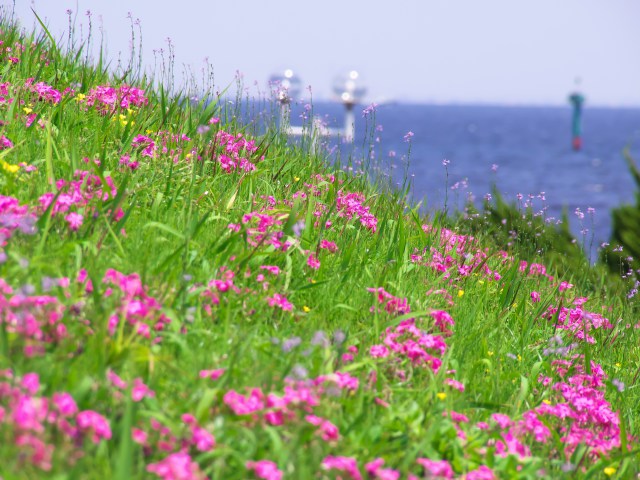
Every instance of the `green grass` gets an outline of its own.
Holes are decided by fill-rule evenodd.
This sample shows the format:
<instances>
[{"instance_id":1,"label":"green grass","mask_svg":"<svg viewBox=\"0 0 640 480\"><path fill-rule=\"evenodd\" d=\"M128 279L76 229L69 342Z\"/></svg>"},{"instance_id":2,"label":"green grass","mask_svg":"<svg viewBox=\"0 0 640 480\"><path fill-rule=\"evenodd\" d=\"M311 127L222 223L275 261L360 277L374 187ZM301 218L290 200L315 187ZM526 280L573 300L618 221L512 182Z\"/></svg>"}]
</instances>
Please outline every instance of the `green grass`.
<instances>
[{"instance_id":1,"label":"green grass","mask_svg":"<svg viewBox=\"0 0 640 480\"><path fill-rule=\"evenodd\" d=\"M189 469L217 479L253 478L246 462L271 459L291 479L350 477L320 465L329 456L354 457L363 476L365 463L381 458L402 477L426 478L416 459L447 460L459 479L485 465L499 478L631 478L640 472L637 446L639 342L633 305L610 281L599 281L586 262L573 262L570 269L555 257L517 244L502 256L495 230L474 229L475 241L463 236L447 250L450 229L469 232L463 222L422 217L405 199L407 190L395 191L292 143L272 125L261 131L254 122L244 126L220 101L195 105L145 79L136 79L149 104L103 112L85 102L94 86L122 87L135 79L111 77L106 67L83 63L81 53L63 54L46 35L26 38L6 19L2 22L3 45L26 45L13 64L4 50L0 57L2 82L8 82L7 101L0 106L1 132L14 146L0 151L0 193L29 208L38 230L32 234L3 217L6 259L0 265L0 294L0 369L13 372L0 377L0 477L5 478L152 478L146 468L181 450L191 455ZM523 422L534 409L571 402L552 386L562 384L555 359L570 362L565 380L583 370L603 381L573 397L573 414L586 415L598 407L613 413L599 424L591 417L580 427L596 436L604 427L623 432L599 453L584 439L571 448L560 432L576 422L540 414L541 428L548 427L548 438L540 442L522 424L509 432L519 441L523 454L500 455L499 445L510 433L490 420L493 413L507 414L513 422ZM60 201L56 180L72 181L76 170L88 171L103 187L109 176L118 191L70 208L85 217L75 232L61 214L41 206L38 198L50 191ZM433 358L426 363L411 362L404 353L376 359L368 352L383 336L410 321L424 338L446 341L445 353L424 348ZM59 412L40 400L68 391L81 411L96 411L108 421L111 433L94 444L90 431L65 433ZM229 391L245 395L255 388L282 396L288 387L313 398L292 400L284 410L273 406L240 416L229 407ZM256 170L226 173L217 158L224 153L220 131L255 141L255 151L243 153ZM571 307L575 298L589 295L579 329L558 329L559 313L543 316L549 307ZM58 104L44 100L24 85L27 78L46 83L64 94ZM381 288L410 305L411 313L378 303L368 288ZM304 419L310 413L336 425L340 438L324 440L318 426ZM215 436L215 447L199 450L193 438L193 424ZM447 311L455 322L451 335L440 334L433 312ZM524 274L518 266L523 259L545 265L551 277ZM153 139L159 148L151 158L132 144L139 134ZM267 216L264 239L250 230L258 219L242 222L253 211ZM576 339L601 314L612 326L589 330L593 343ZM130 391L138 378L155 393L135 402ZM28 338L22 323L33 316L46 336ZM358 389L338 388L335 372L346 373L359 381ZM351 216L342 205L347 192L360 194ZM20 405L52 411L49 421L19 409ZM277 293L293 304L290 311L268 304ZM31 391L19 383L29 373L38 374L39 384ZM575 344L570 352L548 353L558 335L562 346ZM217 380L199 378L200 370L225 369ZM132 428L148 433L146 447L132 440ZM107 377L113 371L129 385L120 390ZM375 232L361 222L367 212L377 219ZM135 171L120 163L125 154L140 164ZM282 424L269 424L266 413L283 413ZM104 282L111 268L129 278ZM46 322L65 324L66 334L55 334ZM465 384L463 393L444 382L448 377ZM306 264L311 252L321 261L317 271ZM324 239L337 245L335 254L319 246ZM142 323L152 327L148 337L135 332ZM67 418L72 429L82 424L74 412ZM164 435L149 426L152 419L166 427ZM466 415L469 421L452 421L450 411ZM189 137L167 140L165 153L160 146L167 134ZM35 459L51 449L50 465ZM595 402L578 411L579 397ZM93 287L76 280L84 270ZM560 293L560 281L577 285ZM38 117L26 128L26 117L34 112ZM531 291L540 292L541 302L532 302ZM261 266L278 266L277 276ZM159 332L152 328L160 320L166 326ZM549 386L538 382L541 376L550 378ZM621 393L612 380L625 382Z\"/></svg>"}]
</instances>

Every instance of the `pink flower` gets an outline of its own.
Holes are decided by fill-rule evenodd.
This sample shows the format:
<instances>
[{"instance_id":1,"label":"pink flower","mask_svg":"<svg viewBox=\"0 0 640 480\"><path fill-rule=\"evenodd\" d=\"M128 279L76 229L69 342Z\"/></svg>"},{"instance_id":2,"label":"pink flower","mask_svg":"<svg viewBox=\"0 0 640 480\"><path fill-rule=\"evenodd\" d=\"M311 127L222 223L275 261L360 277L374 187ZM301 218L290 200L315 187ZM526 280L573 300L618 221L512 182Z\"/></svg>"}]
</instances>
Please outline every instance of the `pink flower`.
<instances>
[{"instance_id":1,"label":"pink flower","mask_svg":"<svg viewBox=\"0 0 640 480\"><path fill-rule=\"evenodd\" d=\"M259 461L250 461L246 463L246 467L248 470L252 470L257 478L265 480L282 480L283 472L278 469L277 464L271 461L267 460L261 460Z\"/></svg>"},{"instance_id":2,"label":"pink flower","mask_svg":"<svg viewBox=\"0 0 640 480\"><path fill-rule=\"evenodd\" d=\"M559 287L559 291L561 292L574 287L574 285L569 283L565 281L564 281L560 283Z\"/></svg>"},{"instance_id":3,"label":"pink flower","mask_svg":"<svg viewBox=\"0 0 640 480\"><path fill-rule=\"evenodd\" d=\"M107 374L107 378L111 384L112 384L116 387L123 390L127 388L127 383L123 380L114 372L110 369L108 369Z\"/></svg>"},{"instance_id":4,"label":"pink flower","mask_svg":"<svg viewBox=\"0 0 640 480\"><path fill-rule=\"evenodd\" d=\"M35 395L39 389L40 386L39 382L39 378L38 374L34 373L26 373L22 378L21 382L21 386L26 390L32 395Z\"/></svg>"},{"instance_id":5,"label":"pink flower","mask_svg":"<svg viewBox=\"0 0 640 480\"><path fill-rule=\"evenodd\" d=\"M351 457L339 457L328 456L321 462L321 467L326 470L337 470L346 474L353 480L362 480L362 478L355 459Z\"/></svg>"},{"instance_id":6,"label":"pink flower","mask_svg":"<svg viewBox=\"0 0 640 480\"><path fill-rule=\"evenodd\" d=\"M306 415L305 420L311 424L319 427L319 431L323 440L328 442L331 441L337 441L339 438L339 431L337 427L329 421L320 417L313 415Z\"/></svg>"},{"instance_id":7,"label":"pink flower","mask_svg":"<svg viewBox=\"0 0 640 480\"><path fill-rule=\"evenodd\" d=\"M54 404L62 416L70 417L76 414L78 410L77 404L71 395L67 393L63 392L64 393L55 393L52 398Z\"/></svg>"},{"instance_id":8,"label":"pink flower","mask_svg":"<svg viewBox=\"0 0 640 480\"><path fill-rule=\"evenodd\" d=\"M140 378L136 378L134 381L134 385L132 391L132 399L136 402L140 402L143 398L148 397L150 398L155 396L155 392L148 387L148 386L144 384Z\"/></svg>"},{"instance_id":9,"label":"pink flower","mask_svg":"<svg viewBox=\"0 0 640 480\"><path fill-rule=\"evenodd\" d=\"M188 453L182 452L178 452L170 455L161 461L147 466L147 471L156 475L163 480L197 480L206 479L205 475L201 472L197 463L192 460Z\"/></svg>"},{"instance_id":10,"label":"pink flower","mask_svg":"<svg viewBox=\"0 0 640 480\"><path fill-rule=\"evenodd\" d=\"M338 251L338 249L337 245L333 242L328 241L324 239L320 241L320 245L319 245L321 249L325 249L332 253L334 253Z\"/></svg>"},{"instance_id":11,"label":"pink flower","mask_svg":"<svg viewBox=\"0 0 640 480\"><path fill-rule=\"evenodd\" d=\"M134 442L138 444L143 446L147 444L148 434L142 430L136 428L132 428L132 438Z\"/></svg>"},{"instance_id":12,"label":"pink flower","mask_svg":"<svg viewBox=\"0 0 640 480\"><path fill-rule=\"evenodd\" d=\"M293 309L293 305L289 302L285 296L275 293L273 297L267 297L266 299L269 305L273 307L278 307L285 311L290 311Z\"/></svg>"},{"instance_id":13,"label":"pink flower","mask_svg":"<svg viewBox=\"0 0 640 480\"><path fill-rule=\"evenodd\" d=\"M434 318L435 322L435 326L443 333L452 334L448 327L451 326L452 328L455 324L453 318L446 312L441 310L437 310L430 313L430 315Z\"/></svg>"},{"instance_id":14,"label":"pink flower","mask_svg":"<svg viewBox=\"0 0 640 480\"><path fill-rule=\"evenodd\" d=\"M541 298L539 293L536 291L532 291L531 294L531 298L533 303L537 303L540 302Z\"/></svg>"},{"instance_id":15,"label":"pink flower","mask_svg":"<svg viewBox=\"0 0 640 480\"><path fill-rule=\"evenodd\" d=\"M192 426L192 437L191 442L195 445L197 450L203 452L212 450L215 446L215 440L214 436L205 429L196 425Z\"/></svg>"},{"instance_id":16,"label":"pink flower","mask_svg":"<svg viewBox=\"0 0 640 480\"><path fill-rule=\"evenodd\" d=\"M0 135L0 150L11 148L14 146L12 142L8 138L3 135Z\"/></svg>"},{"instance_id":17,"label":"pink flower","mask_svg":"<svg viewBox=\"0 0 640 480\"><path fill-rule=\"evenodd\" d=\"M425 458L417 458L417 463L424 467L425 471L429 476L437 478L450 479L454 478L454 474L453 470L448 461L444 460L432 460Z\"/></svg>"},{"instance_id":18,"label":"pink flower","mask_svg":"<svg viewBox=\"0 0 640 480\"><path fill-rule=\"evenodd\" d=\"M108 421L101 415L94 411L88 410L79 413L76 418L76 423L81 431L88 431L92 433L92 440L94 443L98 443L103 439L110 440L112 433Z\"/></svg>"},{"instance_id":19,"label":"pink flower","mask_svg":"<svg viewBox=\"0 0 640 480\"><path fill-rule=\"evenodd\" d=\"M226 369L218 369L214 370L201 370L199 373L200 378L207 378L212 380L216 380L221 377L224 373Z\"/></svg>"},{"instance_id":20,"label":"pink flower","mask_svg":"<svg viewBox=\"0 0 640 480\"><path fill-rule=\"evenodd\" d=\"M277 266L262 265L260 268L261 270L265 270L274 275L279 275L280 273L280 268Z\"/></svg>"},{"instance_id":21,"label":"pink flower","mask_svg":"<svg viewBox=\"0 0 640 480\"><path fill-rule=\"evenodd\" d=\"M443 382L447 385L461 392L463 392L465 389L464 385L460 382L454 379L448 378Z\"/></svg>"},{"instance_id":22,"label":"pink flower","mask_svg":"<svg viewBox=\"0 0 640 480\"><path fill-rule=\"evenodd\" d=\"M319 260L317 258L312 252L308 257L307 260L307 265L311 268L317 270L319 269L321 265Z\"/></svg>"},{"instance_id":23,"label":"pink flower","mask_svg":"<svg viewBox=\"0 0 640 480\"><path fill-rule=\"evenodd\" d=\"M398 480L400 477L400 472L390 469L381 468L385 461L381 458L377 458L375 461L370 462L365 465L365 469L367 473L369 478L377 480Z\"/></svg>"},{"instance_id":24,"label":"pink flower","mask_svg":"<svg viewBox=\"0 0 640 480\"><path fill-rule=\"evenodd\" d=\"M477 469L469 472L464 478L467 480L494 480L497 478L494 473L489 467L482 465Z\"/></svg>"},{"instance_id":25,"label":"pink flower","mask_svg":"<svg viewBox=\"0 0 640 480\"><path fill-rule=\"evenodd\" d=\"M232 390L228 391L223 398L224 403L237 415L247 415L261 410L265 408L264 399L264 395L261 390L253 388L250 395L246 397Z\"/></svg>"},{"instance_id":26,"label":"pink flower","mask_svg":"<svg viewBox=\"0 0 640 480\"><path fill-rule=\"evenodd\" d=\"M377 358L384 358L388 356L389 355L389 351L387 347L383 345L372 345L369 352L372 357Z\"/></svg>"},{"instance_id":27,"label":"pink flower","mask_svg":"<svg viewBox=\"0 0 640 480\"><path fill-rule=\"evenodd\" d=\"M497 413L495 413L491 415L491 419L496 422L501 429L505 429L511 425L512 423L511 419L507 416L508 415Z\"/></svg>"}]
</instances>

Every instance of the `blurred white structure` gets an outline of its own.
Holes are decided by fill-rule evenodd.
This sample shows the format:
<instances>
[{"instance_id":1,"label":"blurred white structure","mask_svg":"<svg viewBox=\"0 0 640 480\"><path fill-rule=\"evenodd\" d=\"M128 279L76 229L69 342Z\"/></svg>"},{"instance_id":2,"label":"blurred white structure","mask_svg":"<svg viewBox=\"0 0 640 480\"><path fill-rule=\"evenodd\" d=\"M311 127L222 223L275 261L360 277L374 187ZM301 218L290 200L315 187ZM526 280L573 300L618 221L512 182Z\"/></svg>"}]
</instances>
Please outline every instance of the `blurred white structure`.
<instances>
[{"instance_id":1,"label":"blurred white structure","mask_svg":"<svg viewBox=\"0 0 640 480\"><path fill-rule=\"evenodd\" d=\"M334 80L333 91L345 107L345 120L343 129L326 127L319 118L312 118L312 132L307 127L293 126L289 123L291 111L290 102L300 95L301 87L301 82L291 69L287 69L281 74L275 74L270 77L269 82L274 91L276 98L280 105L280 128L290 135L309 135L316 140L323 136L339 136L346 142L353 142L355 135L355 123L354 106L361 102L367 89L359 84L359 73L353 69L347 75L338 77Z\"/></svg>"}]
</instances>

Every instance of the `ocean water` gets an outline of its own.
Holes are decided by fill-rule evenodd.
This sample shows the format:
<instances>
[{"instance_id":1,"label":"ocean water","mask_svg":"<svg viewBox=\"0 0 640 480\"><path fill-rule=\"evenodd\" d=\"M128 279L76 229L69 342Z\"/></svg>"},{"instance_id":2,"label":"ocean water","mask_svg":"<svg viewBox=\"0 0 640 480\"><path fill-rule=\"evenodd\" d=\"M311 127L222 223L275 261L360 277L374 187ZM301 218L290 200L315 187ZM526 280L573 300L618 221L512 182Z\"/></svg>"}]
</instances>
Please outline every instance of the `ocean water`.
<instances>
[{"instance_id":1,"label":"ocean water","mask_svg":"<svg viewBox=\"0 0 640 480\"><path fill-rule=\"evenodd\" d=\"M571 230L588 247L591 242L595 246L610 239L611 227L610 210L621 204L635 202L635 185L623 157L623 149L627 146L640 165L640 109L586 108L583 113L583 149L575 153L571 148L571 107L515 107L458 105L452 106L398 104L377 106L375 113L363 116L363 107L355 107L356 132L354 144L337 145L341 155L367 156L373 146L372 155L394 182L401 181L405 171L413 178L413 201L421 201L425 210L442 209L447 204L448 211L463 207L470 195L478 206L494 184L508 201L517 202L517 194L523 195L522 204L532 195L535 211L543 210L546 218L560 218L563 208L568 208ZM341 127L344 121L344 109L340 104L322 103L313 105L313 113L322 118L332 127ZM292 124L301 123L302 108L298 107L292 112ZM407 132L413 132L410 144L404 139ZM576 208L585 214L580 221ZM589 208L596 209L594 214L587 214ZM445 159L450 162L446 168L442 165Z\"/></svg>"}]
</instances>

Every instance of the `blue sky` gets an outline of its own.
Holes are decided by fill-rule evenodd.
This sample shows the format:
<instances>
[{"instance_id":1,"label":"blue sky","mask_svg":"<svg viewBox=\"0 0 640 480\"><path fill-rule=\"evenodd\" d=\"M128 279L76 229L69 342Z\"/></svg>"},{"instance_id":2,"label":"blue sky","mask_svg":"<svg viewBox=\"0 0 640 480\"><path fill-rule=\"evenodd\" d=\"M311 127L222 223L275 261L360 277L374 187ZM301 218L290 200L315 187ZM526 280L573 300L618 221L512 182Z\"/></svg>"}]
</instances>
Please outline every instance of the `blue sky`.
<instances>
[{"instance_id":1,"label":"blue sky","mask_svg":"<svg viewBox=\"0 0 640 480\"><path fill-rule=\"evenodd\" d=\"M102 22L110 58L128 54L130 34L128 12L141 21L145 64L154 66L153 51L167 47L166 39L170 37L176 52L175 70L179 81L185 64L198 75L206 57L213 66L215 83L222 89L233 82L235 71L243 72L245 85L252 87L256 81L264 91L269 75L291 67L306 85L311 85L315 99L331 97L331 84L337 75L356 68L369 90L368 101L387 99L436 103L563 104L578 75L590 105L640 106L640 2L636 0L400 0L280 0L276 2L253 0L168 1L164 0L16 0L16 15L27 28L35 25L31 6L45 19L56 38L64 38L68 20L65 11L71 8L86 25L85 11L91 10L95 29ZM11 7L13 0L0 0L0 4Z\"/></svg>"}]
</instances>

